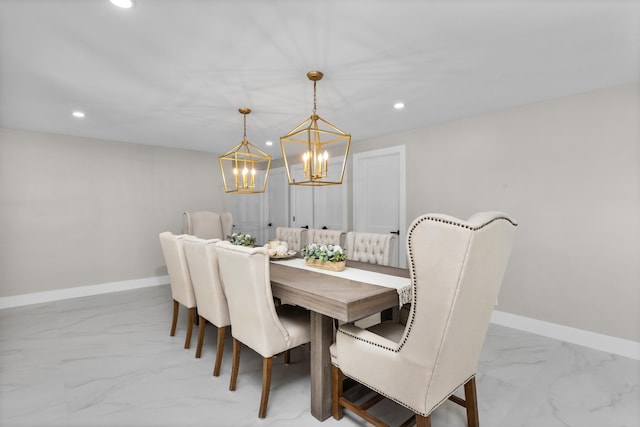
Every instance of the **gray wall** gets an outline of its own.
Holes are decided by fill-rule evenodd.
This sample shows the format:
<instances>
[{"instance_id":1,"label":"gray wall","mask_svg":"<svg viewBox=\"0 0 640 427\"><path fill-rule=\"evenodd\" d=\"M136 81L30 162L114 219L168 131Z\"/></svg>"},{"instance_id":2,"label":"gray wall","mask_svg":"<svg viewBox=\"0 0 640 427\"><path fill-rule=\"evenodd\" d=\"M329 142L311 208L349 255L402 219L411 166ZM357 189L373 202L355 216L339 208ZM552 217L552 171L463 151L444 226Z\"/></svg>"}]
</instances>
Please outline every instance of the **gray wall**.
<instances>
[{"instance_id":1,"label":"gray wall","mask_svg":"<svg viewBox=\"0 0 640 427\"><path fill-rule=\"evenodd\" d=\"M479 210L504 210L521 223L497 308L502 311L640 342L640 157L638 85L627 85L363 141L353 141L353 153L404 143L407 151L407 221L428 212L442 212L464 218ZM0 130L0 296L141 278L165 274L157 237L159 230L180 231L182 211L196 209L223 210L225 200L215 155L204 153L9 130Z\"/></svg>"},{"instance_id":2,"label":"gray wall","mask_svg":"<svg viewBox=\"0 0 640 427\"><path fill-rule=\"evenodd\" d=\"M213 154L56 135L0 129L0 223L2 227L0 239L0 296L9 296L42 291L165 275L166 271L158 242L158 232L163 231L181 232L183 210L203 209L218 210L222 208L223 192L217 159Z\"/></svg>"},{"instance_id":3,"label":"gray wall","mask_svg":"<svg viewBox=\"0 0 640 427\"><path fill-rule=\"evenodd\" d=\"M640 108L639 85L633 84L531 105L356 143L353 151L365 151L389 145L405 144L407 156L407 224L422 213L439 212L465 218L479 210L502 210L516 218L520 223L514 248L499 300L497 310L640 342Z\"/></svg>"}]
</instances>

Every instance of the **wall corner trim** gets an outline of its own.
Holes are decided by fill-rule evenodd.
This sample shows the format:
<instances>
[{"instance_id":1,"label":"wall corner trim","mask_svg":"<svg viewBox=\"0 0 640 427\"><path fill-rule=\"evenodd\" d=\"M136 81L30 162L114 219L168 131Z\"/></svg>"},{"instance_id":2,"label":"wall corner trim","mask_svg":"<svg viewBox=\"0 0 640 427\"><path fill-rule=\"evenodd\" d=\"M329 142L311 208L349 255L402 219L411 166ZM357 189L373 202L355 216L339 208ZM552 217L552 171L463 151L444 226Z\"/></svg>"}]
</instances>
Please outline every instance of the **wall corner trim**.
<instances>
[{"instance_id":1,"label":"wall corner trim","mask_svg":"<svg viewBox=\"0 0 640 427\"><path fill-rule=\"evenodd\" d=\"M640 360L640 342L619 338L566 326L499 311L494 310L491 319L491 323L540 335L571 343L637 360Z\"/></svg>"},{"instance_id":2,"label":"wall corner trim","mask_svg":"<svg viewBox=\"0 0 640 427\"><path fill-rule=\"evenodd\" d=\"M166 275L138 279L84 286L41 292L31 293L5 297L0 297L0 309L10 308L69 299L135 289L154 286L165 285L169 283L169 277Z\"/></svg>"}]
</instances>

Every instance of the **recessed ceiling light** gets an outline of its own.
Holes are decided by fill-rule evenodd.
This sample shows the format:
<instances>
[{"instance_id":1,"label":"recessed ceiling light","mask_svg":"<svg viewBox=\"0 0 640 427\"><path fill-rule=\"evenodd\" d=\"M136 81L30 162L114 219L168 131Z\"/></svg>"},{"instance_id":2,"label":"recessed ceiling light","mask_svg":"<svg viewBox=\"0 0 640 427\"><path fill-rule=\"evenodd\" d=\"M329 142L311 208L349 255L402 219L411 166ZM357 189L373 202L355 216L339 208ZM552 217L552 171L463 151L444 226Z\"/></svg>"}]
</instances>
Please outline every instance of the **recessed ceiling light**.
<instances>
[{"instance_id":1,"label":"recessed ceiling light","mask_svg":"<svg viewBox=\"0 0 640 427\"><path fill-rule=\"evenodd\" d=\"M271 141L266 141L265 145L266 144L268 146L272 146L273 144L273 142Z\"/></svg>"},{"instance_id":2,"label":"recessed ceiling light","mask_svg":"<svg viewBox=\"0 0 640 427\"><path fill-rule=\"evenodd\" d=\"M405 104L401 102L398 102L394 104L394 109L399 110L403 109L405 106Z\"/></svg>"},{"instance_id":3,"label":"recessed ceiling light","mask_svg":"<svg viewBox=\"0 0 640 427\"><path fill-rule=\"evenodd\" d=\"M75 117L78 118L83 118L85 117L85 113L81 111L75 111L71 114Z\"/></svg>"},{"instance_id":4,"label":"recessed ceiling light","mask_svg":"<svg viewBox=\"0 0 640 427\"><path fill-rule=\"evenodd\" d=\"M129 8L133 7L133 0L110 0L112 4L113 4L118 7L123 8Z\"/></svg>"}]
</instances>

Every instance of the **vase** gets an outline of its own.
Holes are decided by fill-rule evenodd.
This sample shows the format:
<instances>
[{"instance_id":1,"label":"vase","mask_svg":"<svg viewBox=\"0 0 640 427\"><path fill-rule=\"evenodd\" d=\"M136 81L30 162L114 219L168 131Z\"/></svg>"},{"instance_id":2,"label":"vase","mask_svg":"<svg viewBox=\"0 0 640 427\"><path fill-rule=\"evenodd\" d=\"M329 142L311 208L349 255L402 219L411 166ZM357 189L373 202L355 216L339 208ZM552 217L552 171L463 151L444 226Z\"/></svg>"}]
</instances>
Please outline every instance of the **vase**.
<instances>
[{"instance_id":1,"label":"vase","mask_svg":"<svg viewBox=\"0 0 640 427\"><path fill-rule=\"evenodd\" d=\"M339 272L344 270L346 266L345 261L333 262L329 261L325 261L314 259L315 260L305 259L306 264L313 267L326 270Z\"/></svg>"}]
</instances>

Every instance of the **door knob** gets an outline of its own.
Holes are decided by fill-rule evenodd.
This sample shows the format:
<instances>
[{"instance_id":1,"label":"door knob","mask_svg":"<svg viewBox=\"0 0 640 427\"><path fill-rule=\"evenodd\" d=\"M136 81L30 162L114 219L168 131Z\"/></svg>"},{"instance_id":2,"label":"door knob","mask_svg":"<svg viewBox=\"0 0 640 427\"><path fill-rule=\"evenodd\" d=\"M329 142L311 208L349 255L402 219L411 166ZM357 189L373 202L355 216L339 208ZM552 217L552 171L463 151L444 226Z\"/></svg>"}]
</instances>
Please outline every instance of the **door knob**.
<instances>
[{"instance_id":1,"label":"door knob","mask_svg":"<svg viewBox=\"0 0 640 427\"><path fill-rule=\"evenodd\" d=\"M394 234L395 234L399 236L400 235L400 231L398 230L396 231L392 231L389 233Z\"/></svg>"}]
</instances>

